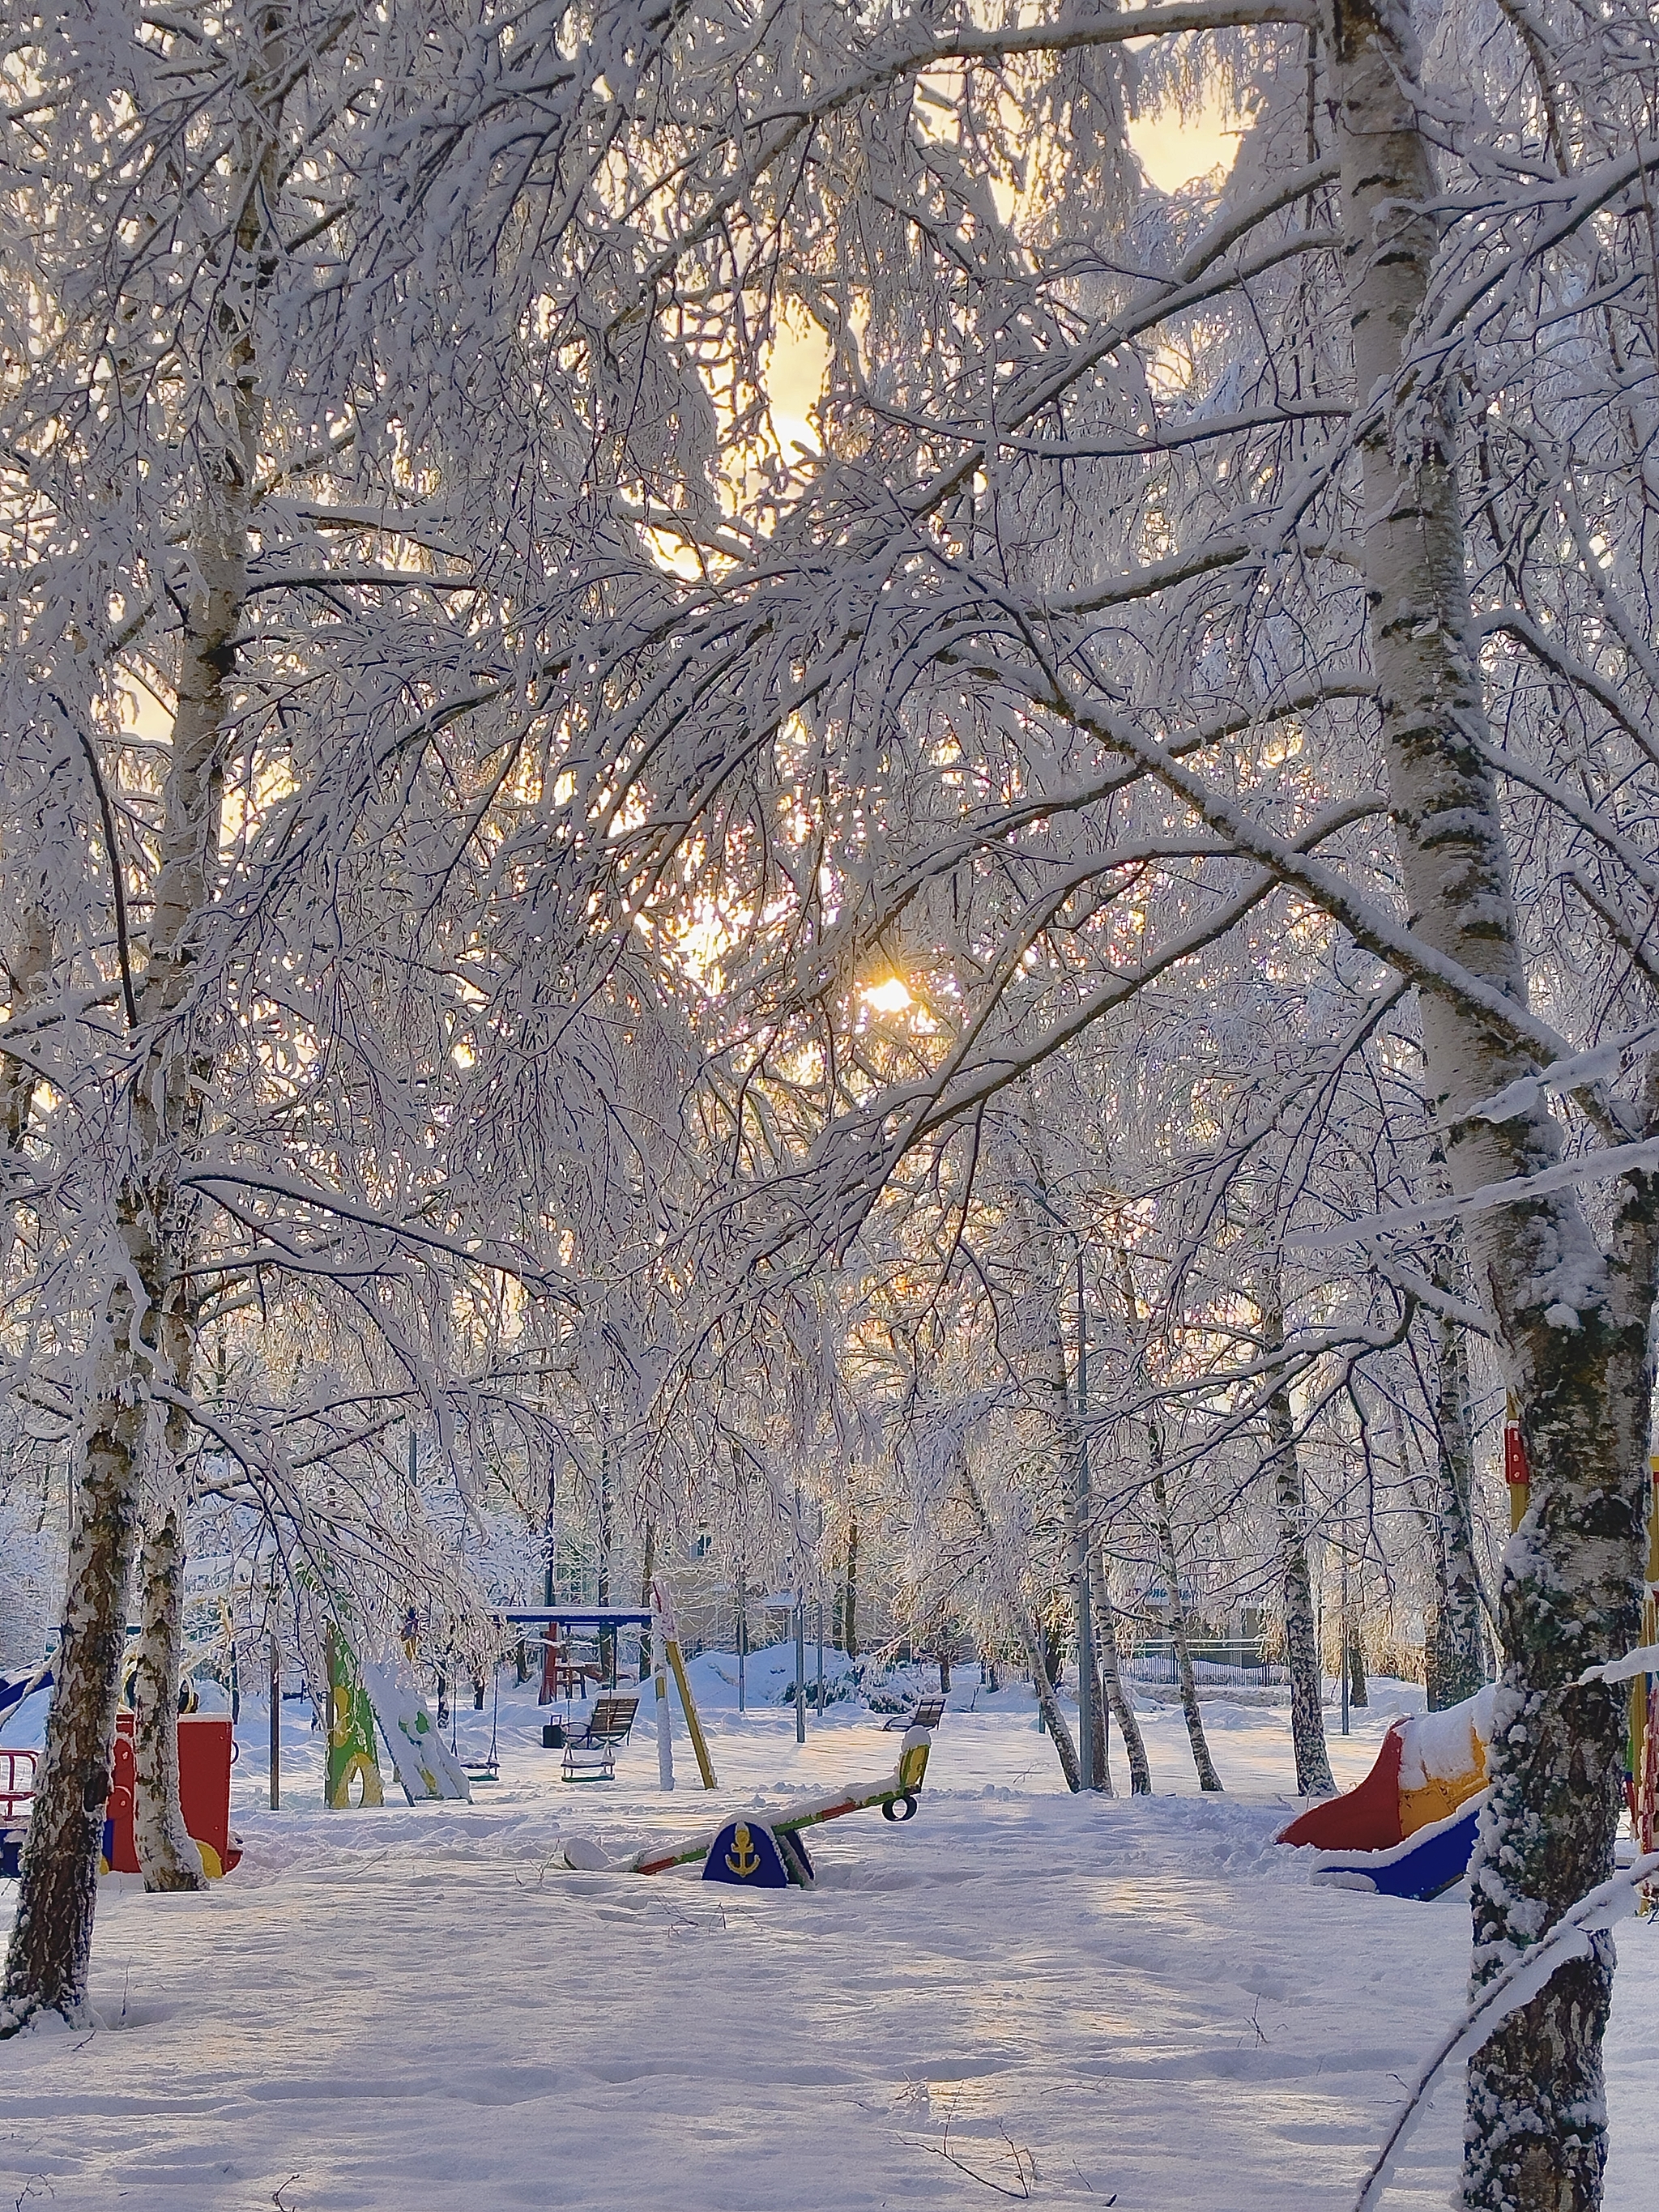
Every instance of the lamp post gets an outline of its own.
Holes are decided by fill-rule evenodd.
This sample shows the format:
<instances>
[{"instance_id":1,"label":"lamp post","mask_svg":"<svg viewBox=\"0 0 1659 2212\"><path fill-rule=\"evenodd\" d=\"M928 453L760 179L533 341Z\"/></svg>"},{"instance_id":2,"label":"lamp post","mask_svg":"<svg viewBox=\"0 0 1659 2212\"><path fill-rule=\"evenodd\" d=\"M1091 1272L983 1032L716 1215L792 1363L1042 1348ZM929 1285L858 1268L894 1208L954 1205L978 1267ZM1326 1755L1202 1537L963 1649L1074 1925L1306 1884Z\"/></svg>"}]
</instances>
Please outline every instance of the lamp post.
<instances>
[{"instance_id":1,"label":"lamp post","mask_svg":"<svg viewBox=\"0 0 1659 2212\"><path fill-rule=\"evenodd\" d=\"M1075 1589L1079 1685L1079 1764L1080 1791L1097 1788L1094 1769L1094 1661L1088 1549L1091 1487L1086 1425L1087 1401L1087 1330L1084 1247L1076 1230L1055 1211L1042 1191L1034 1183L1022 1182L1021 1187L1073 1243L1076 1259L1077 1349L1076 1407L1078 1443L1073 1565Z\"/></svg>"},{"instance_id":2,"label":"lamp post","mask_svg":"<svg viewBox=\"0 0 1659 2212\"><path fill-rule=\"evenodd\" d=\"M1073 1565L1076 1580L1079 1735L1079 1753L1080 1790L1086 1791L1097 1787L1094 1769L1094 1660L1088 1546L1091 1496L1091 1468L1086 1422L1088 1381L1085 1267L1082 1242L1074 1237L1077 1277L1077 1384L1078 1453L1076 1522L1073 1548Z\"/></svg>"},{"instance_id":3,"label":"lamp post","mask_svg":"<svg viewBox=\"0 0 1659 2212\"><path fill-rule=\"evenodd\" d=\"M806 1740L805 1643L805 1556L801 1524L801 1492L799 1475L797 1470L794 1485L795 1589L793 1593L793 1621L795 1660L794 1680L794 1700L797 1743L804 1746Z\"/></svg>"}]
</instances>

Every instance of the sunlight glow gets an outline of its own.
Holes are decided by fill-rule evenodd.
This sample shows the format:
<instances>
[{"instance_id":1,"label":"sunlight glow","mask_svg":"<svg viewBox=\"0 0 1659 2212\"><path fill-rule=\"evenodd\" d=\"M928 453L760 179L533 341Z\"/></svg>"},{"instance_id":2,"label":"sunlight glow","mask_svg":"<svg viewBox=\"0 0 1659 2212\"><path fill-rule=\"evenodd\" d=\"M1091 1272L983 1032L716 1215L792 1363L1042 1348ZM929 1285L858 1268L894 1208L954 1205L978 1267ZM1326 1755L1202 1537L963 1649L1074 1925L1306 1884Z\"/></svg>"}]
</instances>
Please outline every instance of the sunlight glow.
<instances>
[{"instance_id":1,"label":"sunlight glow","mask_svg":"<svg viewBox=\"0 0 1659 2212\"><path fill-rule=\"evenodd\" d=\"M901 978L894 975L876 985L865 988L862 994L867 1005L880 1012L898 1013L908 1008L913 1002L910 990Z\"/></svg>"},{"instance_id":2,"label":"sunlight glow","mask_svg":"<svg viewBox=\"0 0 1659 2212\"><path fill-rule=\"evenodd\" d=\"M1242 132L1241 119L1217 100L1188 118L1167 108L1135 118L1128 125L1129 141L1150 182L1160 191L1173 192L1199 178L1218 173L1224 177L1231 167Z\"/></svg>"}]
</instances>

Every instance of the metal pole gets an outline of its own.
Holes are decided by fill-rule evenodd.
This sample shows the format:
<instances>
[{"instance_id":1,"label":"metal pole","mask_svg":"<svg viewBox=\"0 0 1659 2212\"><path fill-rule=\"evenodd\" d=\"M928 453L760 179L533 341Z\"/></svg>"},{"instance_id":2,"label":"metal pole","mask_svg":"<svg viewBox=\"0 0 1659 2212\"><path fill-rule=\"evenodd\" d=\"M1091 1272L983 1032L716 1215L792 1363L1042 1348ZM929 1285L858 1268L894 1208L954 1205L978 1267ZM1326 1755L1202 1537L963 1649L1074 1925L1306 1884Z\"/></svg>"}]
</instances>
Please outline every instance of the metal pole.
<instances>
[{"instance_id":1,"label":"metal pole","mask_svg":"<svg viewBox=\"0 0 1659 2212\"><path fill-rule=\"evenodd\" d=\"M1345 1493L1345 1522L1341 1557L1340 1635L1342 1648L1340 1660L1341 1678L1340 1732L1346 1737L1350 1732L1350 1692L1348 1557L1346 1538L1346 1497Z\"/></svg>"},{"instance_id":2,"label":"metal pole","mask_svg":"<svg viewBox=\"0 0 1659 2212\"><path fill-rule=\"evenodd\" d=\"M550 1609L556 1604L556 1463L550 1449L549 1460L545 1528L544 1588L544 1604ZM550 1625L543 1632L549 1636L557 1634Z\"/></svg>"},{"instance_id":3,"label":"metal pole","mask_svg":"<svg viewBox=\"0 0 1659 2212\"><path fill-rule=\"evenodd\" d=\"M817 1688L816 1708L817 1717L822 1719L825 1708L825 1679L824 1675L825 1638L824 1609L823 1600L820 1596L817 1601Z\"/></svg>"},{"instance_id":4,"label":"metal pole","mask_svg":"<svg viewBox=\"0 0 1659 2212\"><path fill-rule=\"evenodd\" d=\"M746 1632L745 1574L740 1574L736 1591L737 1631L736 1634L738 1676L738 1709L740 1714L746 1710L745 1685Z\"/></svg>"},{"instance_id":5,"label":"metal pole","mask_svg":"<svg viewBox=\"0 0 1659 2212\"><path fill-rule=\"evenodd\" d=\"M1073 1564L1076 1581L1080 1790L1095 1790L1093 1710L1094 1674L1091 1595L1088 1567L1088 1534L1091 1510L1091 1476L1085 1420L1087 1409L1087 1335L1085 1264L1082 1242L1073 1231L1077 1260L1077 1323L1078 1327L1077 1407L1079 1433L1077 1511Z\"/></svg>"},{"instance_id":6,"label":"metal pole","mask_svg":"<svg viewBox=\"0 0 1659 2212\"><path fill-rule=\"evenodd\" d=\"M274 1632L270 1640L269 1729L269 1795L270 1809L280 1809L280 1717L281 1683L279 1644Z\"/></svg>"},{"instance_id":7,"label":"metal pole","mask_svg":"<svg viewBox=\"0 0 1659 2212\"><path fill-rule=\"evenodd\" d=\"M806 1740L805 1669L805 1607L804 1593L798 1589L795 1595L794 1617L796 1738L798 1744L804 1745Z\"/></svg>"}]
</instances>

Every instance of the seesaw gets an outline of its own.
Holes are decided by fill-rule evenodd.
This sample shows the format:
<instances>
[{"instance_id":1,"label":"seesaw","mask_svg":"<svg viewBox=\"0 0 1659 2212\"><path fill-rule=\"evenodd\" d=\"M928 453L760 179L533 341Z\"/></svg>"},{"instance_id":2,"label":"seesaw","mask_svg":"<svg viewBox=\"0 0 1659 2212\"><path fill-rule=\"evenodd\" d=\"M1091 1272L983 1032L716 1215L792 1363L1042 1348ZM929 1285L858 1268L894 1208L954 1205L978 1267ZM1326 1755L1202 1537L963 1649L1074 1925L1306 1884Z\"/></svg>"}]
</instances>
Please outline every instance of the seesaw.
<instances>
[{"instance_id":1,"label":"seesaw","mask_svg":"<svg viewBox=\"0 0 1659 2212\"><path fill-rule=\"evenodd\" d=\"M879 1808L887 1820L900 1823L915 1816L931 1748L931 1730L913 1725L903 1736L895 1773L879 1782L851 1787L798 1802L775 1818L743 1817L674 1842L647 1846L630 1857L614 1862L589 1839L571 1837L562 1846L566 1865L579 1870L656 1874L702 1859L704 1880L756 1889L812 1886L814 1873L801 1831L854 1813Z\"/></svg>"}]
</instances>

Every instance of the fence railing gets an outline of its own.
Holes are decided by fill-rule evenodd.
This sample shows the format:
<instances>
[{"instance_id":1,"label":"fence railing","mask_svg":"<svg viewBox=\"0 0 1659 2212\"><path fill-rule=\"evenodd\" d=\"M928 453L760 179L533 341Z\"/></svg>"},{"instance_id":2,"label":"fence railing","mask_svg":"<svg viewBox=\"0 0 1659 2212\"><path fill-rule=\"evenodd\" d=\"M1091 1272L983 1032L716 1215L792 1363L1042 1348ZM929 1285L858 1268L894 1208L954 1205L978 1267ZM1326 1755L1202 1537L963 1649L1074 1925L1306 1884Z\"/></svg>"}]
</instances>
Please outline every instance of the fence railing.
<instances>
[{"instance_id":1,"label":"fence railing","mask_svg":"<svg viewBox=\"0 0 1659 2212\"><path fill-rule=\"evenodd\" d=\"M1255 1645L1243 1641L1237 1643L1205 1643L1189 1646L1196 1681L1213 1686L1287 1686L1290 1674L1284 1666L1262 1660ZM1120 1662L1122 1674L1133 1680L1174 1686L1179 1678L1174 1645L1147 1644L1134 1655Z\"/></svg>"}]
</instances>

